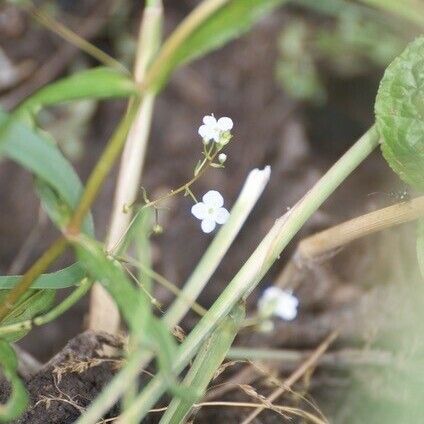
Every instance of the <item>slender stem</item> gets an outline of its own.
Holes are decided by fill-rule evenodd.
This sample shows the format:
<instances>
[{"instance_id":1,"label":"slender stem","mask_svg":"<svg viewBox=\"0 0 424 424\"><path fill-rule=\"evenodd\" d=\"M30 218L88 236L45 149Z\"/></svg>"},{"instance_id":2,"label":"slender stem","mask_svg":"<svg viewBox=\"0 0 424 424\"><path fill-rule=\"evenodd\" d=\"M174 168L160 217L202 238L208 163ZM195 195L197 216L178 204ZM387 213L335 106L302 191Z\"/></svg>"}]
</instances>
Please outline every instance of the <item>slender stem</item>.
<instances>
[{"instance_id":1,"label":"slender stem","mask_svg":"<svg viewBox=\"0 0 424 424\"><path fill-rule=\"evenodd\" d=\"M138 101L134 101L127 114L121 122L91 174L84 192L80 201L73 215L65 232L65 236L73 236L79 233L82 222L96 197L98 192L121 150L125 137L134 115ZM23 275L21 279L13 289L8 294L0 306L0 322L11 311L18 300L30 287L34 280L44 272L50 265L55 260L64 252L67 243L66 238L59 238L50 247Z\"/></svg>"},{"instance_id":2,"label":"slender stem","mask_svg":"<svg viewBox=\"0 0 424 424\"><path fill-rule=\"evenodd\" d=\"M412 221L424 216L424 196L422 196L411 200L394 205L360 216L305 238L299 244L295 257L296 263L311 260L360 238L406 222Z\"/></svg>"},{"instance_id":3,"label":"slender stem","mask_svg":"<svg viewBox=\"0 0 424 424\"><path fill-rule=\"evenodd\" d=\"M262 193L268 183L271 170L267 167L263 170L256 169L250 172L235 204L232 209L227 223L222 227L188 280L185 284L180 297L173 304L164 318L169 328L173 328L187 312L191 305L194 305L199 294L210 278L227 252ZM114 377L112 381L90 406L86 414L77 421L78 424L95 424L101 417L119 398L125 389L125 383L137 379L137 372L130 374L127 369L123 369ZM138 369L143 368L152 358L151 354L142 351L139 356ZM127 365L132 369L132 365Z\"/></svg>"},{"instance_id":4,"label":"slender stem","mask_svg":"<svg viewBox=\"0 0 424 424\"><path fill-rule=\"evenodd\" d=\"M263 171L256 169L250 172L242 189L231 211L230 216L226 224L221 228L196 267L183 287L182 294L171 306L166 313L163 319L167 324L171 328L179 323L189 309L191 304L195 301L206 285L216 270L232 244L253 208L256 204L264 190L270 178L270 168L266 167Z\"/></svg>"},{"instance_id":5,"label":"slender stem","mask_svg":"<svg viewBox=\"0 0 424 424\"><path fill-rule=\"evenodd\" d=\"M128 110L106 147L95 167L89 177L84 192L76 209L68 225L67 232L72 235L78 234L83 220L88 212L102 185L105 179L121 151L131 124L136 114L139 101L134 99L130 105Z\"/></svg>"},{"instance_id":6,"label":"slender stem","mask_svg":"<svg viewBox=\"0 0 424 424\"><path fill-rule=\"evenodd\" d=\"M118 241L109 249L111 253L115 253L120 251L121 247L125 242L126 237L128 233L132 230L133 226L137 221L139 214L143 212L147 208L151 207L155 207L162 202L180 193L187 191L206 171L215 158L218 153L218 150L208 161L204 163L202 167L197 174L188 181L182 185L175 189L170 190L169 192L162 196L152 201L149 201L142 206L137 212L134 216L126 229L122 234Z\"/></svg>"},{"instance_id":7,"label":"slender stem","mask_svg":"<svg viewBox=\"0 0 424 424\"><path fill-rule=\"evenodd\" d=\"M178 373L184 369L196 353L200 345L221 319L226 316L239 300L248 296L259 283L271 266L278 258L282 251L308 219L347 177L378 145L380 135L373 126L365 135L358 140L346 154L342 156L293 209L276 221L274 225L244 265L215 302L207 313L191 332L179 348L174 364L174 371ZM166 383L162 375L157 375L144 389L131 406L121 417L121 422L125 422L126 418L142 420L166 389Z\"/></svg>"},{"instance_id":8,"label":"slender stem","mask_svg":"<svg viewBox=\"0 0 424 424\"><path fill-rule=\"evenodd\" d=\"M344 349L327 353L322 356L318 362L319 366L325 366L338 368L342 369L348 367L356 366L360 367L368 365L375 366L382 366L395 365L396 359L392 352L376 350L358 349ZM295 365L303 361L313 353L310 350L306 351L279 349L259 349L248 347L235 347L230 349L227 355L227 359L234 361L242 360L249 361L263 361L276 363L280 363L284 369L291 368Z\"/></svg>"},{"instance_id":9,"label":"slender stem","mask_svg":"<svg viewBox=\"0 0 424 424\"><path fill-rule=\"evenodd\" d=\"M185 292L177 287L177 286L155 271L141 262L127 256L122 259L118 257L117 260L122 260L140 269L145 275L154 280L164 287L179 298L181 298L184 303L196 313L200 316L204 316L208 311L199 304L193 300L192 296L187 296ZM173 324L176 325L177 323Z\"/></svg>"},{"instance_id":10,"label":"slender stem","mask_svg":"<svg viewBox=\"0 0 424 424\"><path fill-rule=\"evenodd\" d=\"M185 399L174 397L168 407L166 412L162 417L159 424L182 423L186 421L186 418L192 409L194 403L200 400L218 368L223 361L239 330L240 325L245 315L245 304L238 304L233 310L212 333L208 339L204 342L197 355L192 365L184 378L182 385L196 392L197 395L190 399Z\"/></svg>"},{"instance_id":11,"label":"slender stem","mask_svg":"<svg viewBox=\"0 0 424 424\"><path fill-rule=\"evenodd\" d=\"M424 5L420 1L412 0L405 0L401 1L397 0L361 0L361 2L369 6L378 8L390 12L407 19L422 27L424 24Z\"/></svg>"},{"instance_id":12,"label":"slender stem","mask_svg":"<svg viewBox=\"0 0 424 424\"><path fill-rule=\"evenodd\" d=\"M9 291L4 300L0 306L0 322L7 316L21 296L29 289L34 280L46 270L52 262L58 258L64 251L66 247L66 241L63 237L54 242L46 252L25 272L14 288Z\"/></svg>"},{"instance_id":13,"label":"slender stem","mask_svg":"<svg viewBox=\"0 0 424 424\"><path fill-rule=\"evenodd\" d=\"M30 1L29 1L21 6L28 11L32 15L34 19L51 31L55 33L70 43L107 66L109 66L124 72L128 74L128 70L121 63L74 32L39 9Z\"/></svg>"},{"instance_id":14,"label":"slender stem","mask_svg":"<svg viewBox=\"0 0 424 424\"><path fill-rule=\"evenodd\" d=\"M284 385L275 389L267 398L266 403L273 403L277 399L294 384L314 366L320 358L328 349L331 344L338 336L338 332L335 331L330 334L300 366L285 380ZM250 414L243 420L241 424L250 424L265 408L265 406L260 406Z\"/></svg>"},{"instance_id":15,"label":"slender stem","mask_svg":"<svg viewBox=\"0 0 424 424\"><path fill-rule=\"evenodd\" d=\"M87 293L93 283L89 280L85 278L80 284L71 294L47 313L30 320L26 320L21 322L0 327L0 336L17 332L21 330L30 330L34 326L40 326L48 323L54 320L65 312Z\"/></svg>"},{"instance_id":16,"label":"slender stem","mask_svg":"<svg viewBox=\"0 0 424 424\"><path fill-rule=\"evenodd\" d=\"M177 28L169 37L163 45L158 55L147 72L146 77L141 84L142 87L150 87L162 72L176 50L189 38L193 31L197 29L201 24L230 0L205 0L189 14Z\"/></svg>"}]
</instances>

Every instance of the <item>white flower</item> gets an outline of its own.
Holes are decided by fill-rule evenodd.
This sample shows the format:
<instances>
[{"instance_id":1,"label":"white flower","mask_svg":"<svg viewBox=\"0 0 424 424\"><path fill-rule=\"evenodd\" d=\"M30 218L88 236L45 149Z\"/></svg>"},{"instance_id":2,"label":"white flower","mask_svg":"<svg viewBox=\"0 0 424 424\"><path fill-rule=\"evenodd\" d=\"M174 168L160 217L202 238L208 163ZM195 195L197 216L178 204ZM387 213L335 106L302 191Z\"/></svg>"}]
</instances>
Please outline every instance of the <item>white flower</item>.
<instances>
[{"instance_id":1,"label":"white flower","mask_svg":"<svg viewBox=\"0 0 424 424\"><path fill-rule=\"evenodd\" d=\"M230 118L226 117L222 117L217 120L213 115L208 115L203 118L203 125L200 126L198 132L200 136L201 136L205 143L209 143L212 140L218 143L225 141L229 142L228 134L233 127L233 122Z\"/></svg>"},{"instance_id":2,"label":"white flower","mask_svg":"<svg viewBox=\"0 0 424 424\"><path fill-rule=\"evenodd\" d=\"M224 153L220 153L218 156L218 160L220 164L226 163L225 162L227 158L227 155Z\"/></svg>"},{"instance_id":3,"label":"white flower","mask_svg":"<svg viewBox=\"0 0 424 424\"><path fill-rule=\"evenodd\" d=\"M223 207L224 201L222 195L218 191L212 190L206 193L202 198L203 202L198 202L191 208L191 212L197 219L201 220L201 227L204 233L211 233L215 228L217 224L224 224L227 220L229 216L229 212Z\"/></svg>"},{"instance_id":4,"label":"white flower","mask_svg":"<svg viewBox=\"0 0 424 424\"><path fill-rule=\"evenodd\" d=\"M299 304L299 300L290 292L274 286L266 288L258 302L258 308L261 314L266 315L274 315L286 321L291 321L297 317L297 308Z\"/></svg>"}]
</instances>

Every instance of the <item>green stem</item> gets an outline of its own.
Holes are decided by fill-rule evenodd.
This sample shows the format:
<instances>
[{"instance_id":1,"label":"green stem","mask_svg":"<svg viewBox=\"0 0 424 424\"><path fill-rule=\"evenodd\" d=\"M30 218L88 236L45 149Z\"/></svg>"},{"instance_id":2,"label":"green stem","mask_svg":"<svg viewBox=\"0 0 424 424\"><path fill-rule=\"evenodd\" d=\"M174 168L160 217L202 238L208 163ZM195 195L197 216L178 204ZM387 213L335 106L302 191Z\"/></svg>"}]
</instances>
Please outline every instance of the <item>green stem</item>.
<instances>
[{"instance_id":1,"label":"green stem","mask_svg":"<svg viewBox=\"0 0 424 424\"><path fill-rule=\"evenodd\" d=\"M421 27L424 26L424 5L418 1L412 0L405 0L401 1L397 0L361 0L361 2L373 7L387 11L409 20L413 22Z\"/></svg>"},{"instance_id":2,"label":"green stem","mask_svg":"<svg viewBox=\"0 0 424 424\"><path fill-rule=\"evenodd\" d=\"M52 262L56 260L64 251L66 247L66 241L63 237L54 242L46 252L24 273L19 281L13 289L11 289L0 306L0 322L7 316L21 296L29 289L34 280L46 270Z\"/></svg>"},{"instance_id":3,"label":"green stem","mask_svg":"<svg viewBox=\"0 0 424 424\"><path fill-rule=\"evenodd\" d=\"M4 335L20 331L21 330L30 330L34 325L39 326L44 325L54 320L65 312L86 294L90 288L92 284L91 280L85 279L80 284L71 294L60 303L45 314L37 317L32 320L28 320L13 324L0 327L0 337Z\"/></svg>"},{"instance_id":4,"label":"green stem","mask_svg":"<svg viewBox=\"0 0 424 424\"><path fill-rule=\"evenodd\" d=\"M231 211L230 216L226 224L221 228L196 267L183 287L181 294L170 307L163 318L170 329L178 324L188 311L190 307L202 291L222 261L253 208L256 204L264 189L269 180L269 168L262 171L256 169L250 173Z\"/></svg>"},{"instance_id":5,"label":"green stem","mask_svg":"<svg viewBox=\"0 0 424 424\"><path fill-rule=\"evenodd\" d=\"M218 368L223 361L236 336L245 313L245 309L244 305L237 305L234 309L223 321L203 344L182 383L185 386L198 393L198 396L191 399L174 398L161 419L160 424L184 423L194 404L200 400Z\"/></svg>"},{"instance_id":6,"label":"green stem","mask_svg":"<svg viewBox=\"0 0 424 424\"><path fill-rule=\"evenodd\" d=\"M189 14L177 28L169 37L163 45L158 55L147 72L146 77L141 84L142 87L151 87L154 83L162 75L162 69L166 69L166 64L178 49L200 25L230 0L205 0Z\"/></svg>"},{"instance_id":7,"label":"green stem","mask_svg":"<svg viewBox=\"0 0 424 424\"><path fill-rule=\"evenodd\" d=\"M121 151L126 139L130 127L137 112L138 106L141 101L133 99L125 116L121 121L113 135L88 179L85 190L73 215L68 226L69 235L78 234L83 220L85 216L88 212L102 185L105 179Z\"/></svg>"},{"instance_id":8,"label":"green stem","mask_svg":"<svg viewBox=\"0 0 424 424\"><path fill-rule=\"evenodd\" d=\"M272 228L240 270L201 320L191 332L178 350L178 354L174 363L174 371L179 374L189 363L196 353L200 345L221 320L234 306L241 299L247 297L258 284L274 262L278 259L282 251L309 218L361 162L379 145L379 134L373 126L365 135L358 140L346 154L342 156L303 198L294 208L277 220ZM137 398L129 409L122 414L118 423L124 423L128 419L136 419L139 423L159 399L166 389L166 383L162 375L157 375L145 388Z\"/></svg>"},{"instance_id":9,"label":"green stem","mask_svg":"<svg viewBox=\"0 0 424 424\"><path fill-rule=\"evenodd\" d=\"M226 224L221 228L182 290L178 295L177 299L164 318L168 328L173 328L195 303L196 299L215 271L230 247L259 198L267 184L269 179L269 169L260 170L256 169L250 172ZM86 414L77 421L78 424L94 424L119 398L123 392L126 383L129 384L129 372L123 369L114 377L112 381L93 403ZM140 353L138 366L139 370L152 359L151 353ZM136 379L137 371L130 375L131 381ZM151 277L159 276L155 273L151 273Z\"/></svg>"},{"instance_id":10,"label":"green stem","mask_svg":"<svg viewBox=\"0 0 424 424\"><path fill-rule=\"evenodd\" d=\"M55 33L70 43L94 58L104 65L111 67L123 72L128 73L128 70L118 61L112 57L65 26L40 10L30 1L28 1L21 6L29 12L33 17L37 21L51 31Z\"/></svg>"}]
</instances>

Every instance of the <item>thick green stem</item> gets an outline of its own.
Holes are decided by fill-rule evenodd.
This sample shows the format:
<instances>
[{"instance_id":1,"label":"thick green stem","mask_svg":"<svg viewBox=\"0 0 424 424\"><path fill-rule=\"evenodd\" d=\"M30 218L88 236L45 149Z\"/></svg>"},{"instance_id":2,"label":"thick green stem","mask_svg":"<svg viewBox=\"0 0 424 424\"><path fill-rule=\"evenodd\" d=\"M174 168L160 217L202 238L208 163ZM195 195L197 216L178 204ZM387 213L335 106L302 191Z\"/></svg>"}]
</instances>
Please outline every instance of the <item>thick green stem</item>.
<instances>
[{"instance_id":1,"label":"thick green stem","mask_svg":"<svg viewBox=\"0 0 424 424\"><path fill-rule=\"evenodd\" d=\"M200 400L218 368L222 363L238 332L241 323L245 315L245 309L244 304L238 304L234 309L220 324L203 344L182 383L186 387L196 391L200 395L192 399L183 399L175 397L170 404L162 418L160 424L182 423L186 421L187 416L190 412L195 402Z\"/></svg>"},{"instance_id":2,"label":"thick green stem","mask_svg":"<svg viewBox=\"0 0 424 424\"><path fill-rule=\"evenodd\" d=\"M378 145L379 137L377 130L373 127L362 137L348 151L288 213L279 218L251 256L215 302L208 312L195 327L180 347L174 365L175 372L179 373L186 367L197 351L200 345L221 320L225 317L239 300L248 296L257 285L293 237L310 217L335 190ZM118 423L124 423L128 419L136 419L140 422L154 405L166 389L166 383L162 375L157 375L145 388L130 408L122 414Z\"/></svg>"}]
</instances>

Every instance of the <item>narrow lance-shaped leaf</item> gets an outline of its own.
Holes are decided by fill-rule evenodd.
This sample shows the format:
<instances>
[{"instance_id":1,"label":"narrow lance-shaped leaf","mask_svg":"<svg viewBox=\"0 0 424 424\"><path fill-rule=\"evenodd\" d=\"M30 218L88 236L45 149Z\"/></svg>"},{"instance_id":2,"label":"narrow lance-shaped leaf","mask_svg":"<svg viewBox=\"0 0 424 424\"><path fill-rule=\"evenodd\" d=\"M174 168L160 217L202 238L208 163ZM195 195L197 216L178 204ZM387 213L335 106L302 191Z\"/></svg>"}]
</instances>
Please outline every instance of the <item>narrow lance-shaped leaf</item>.
<instances>
[{"instance_id":1,"label":"narrow lance-shaped leaf","mask_svg":"<svg viewBox=\"0 0 424 424\"><path fill-rule=\"evenodd\" d=\"M24 113L36 114L43 107L51 106L60 103L88 98L93 99L101 99L121 97L127 97L138 94L137 88L131 76L110 68L104 67L93 68L79 72L50 84L41 89L21 104L15 112L18 116Z\"/></svg>"},{"instance_id":2,"label":"narrow lance-shaped leaf","mask_svg":"<svg viewBox=\"0 0 424 424\"><path fill-rule=\"evenodd\" d=\"M31 128L26 124L14 118L10 115L0 112L0 157L4 156L14 161L33 174L38 178L40 184L47 184L62 203L56 210L56 215L51 216L59 225L58 218L60 216L67 217L70 212L77 205L83 189L82 185L78 176L69 161L63 156L58 147L36 130ZM94 233L92 220L89 216L86 221L84 227L85 231L90 234ZM51 208L47 207L46 210L51 213Z\"/></svg>"},{"instance_id":3,"label":"narrow lance-shaped leaf","mask_svg":"<svg viewBox=\"0 0 424 424\"><path fill-rule=\"evenodd\" d=\"M5 326L29 320L40 314L45 312L50 309L54 302L55 296L55 291L46 289L36 290L31 289L22 296L9 314L1 322L1 326ZM23 337L29 332L29 328L24 328L21 330L17 330L1 337L10 343L18 340ZM7 290L2 290L0 293L0 304L2 303L4 298L7 294Z\"/></svg>"},{"instance_id":4,"label":"narrow lance-shaped leaf","mask_svg":"<svg viewBox=\"0 0 424 424\"><path fill-rule=\"evenodd\" d=\"M286 1L284 0L230 0L205 21L200 24L179 48L174 51L158 72L152 85L158 89L163 86L173 70L181 65L206 54L248 31L255 22L275 7Z\"/></svg>"},{"instance_id":5,"label":"narrow lance-shaped leaf","mask_svg":"<svg viewBox=\"0 0 424 424\"><path fill-rule=\"evenodd\" d=\"M199 393L197 398L189 400L174 398L170 404L160 422L160 424L182 423L185 422L192 408L194 403L198 401L203 394L218 368L222 363L236 336L245 314L245 310L244 305L238 304L231 313L214 331L201 347L191 367L183 381L183 386L189 387L195 390Z\"/></svg>"},{"instance_id":6,"label":"narrow lance-shaped leaf","mask_svg":"<svg viewBox=\"0 0 424 424\"><path fill-rule=\"evenodd\" d=\"M11 385L11 393L8 400L5 404L0 404L0 421L5 422L9 422L19 417L20 414L24 412L28 401L28 396L24 385L17 374L17 370L18 364L15 353L8 343L3 340L0 340L0 363L4 375Z\"/></svg>"},{"instance_id":7,"label":"narrow lance-shaped leaf","mask_svg":"<svg viewBox=\"0 0 424 424\"><path fill-rule=\"evenodd\" d=\"M176 379L172 370L172 362L177 348L176 343L164 324L151 313L149 300L143 292L132 285L124 273L120 264L115 260L106 256L101 244L81 234L77 239L73 241L77 255L91 277L102 284L114 299L135 340L154 351L158 356L158 361L163 375L166 379L171 389L176 389Z\"/></svg>"},{"instance_id":8,"label":"narrow lance-shaped leaf","mask_svg":"<svg viewBox=\"0 0 424 424\"><path fill-rule=\"evenodd\" d=\"M391 167L399 176L402 180L418 190L424 190L424 58L424 37L420 37L410 44L402 54L389 65L380 84L375 105L376 121L378 130L383 138L382 151L385 158Z\"/></svg>"},{"instance_id":9,"label":"narrow lance-shaped leaf","mask_svg":"<svg viewBox=\"0 0 424 424\"><path fill-rule=\"evenodd\" d=\"M55 272L40 275L34 282L31 287L35 289L60 289L73 286L81 281L85 275L85 270L77 263ZM0 290L9 289L14 288L21 278L18 274L13 276L0 276Z\"/></svg>"}]
</instances>

